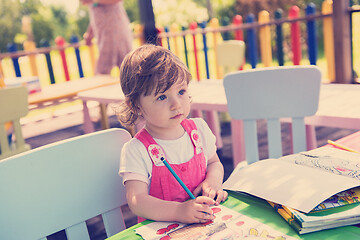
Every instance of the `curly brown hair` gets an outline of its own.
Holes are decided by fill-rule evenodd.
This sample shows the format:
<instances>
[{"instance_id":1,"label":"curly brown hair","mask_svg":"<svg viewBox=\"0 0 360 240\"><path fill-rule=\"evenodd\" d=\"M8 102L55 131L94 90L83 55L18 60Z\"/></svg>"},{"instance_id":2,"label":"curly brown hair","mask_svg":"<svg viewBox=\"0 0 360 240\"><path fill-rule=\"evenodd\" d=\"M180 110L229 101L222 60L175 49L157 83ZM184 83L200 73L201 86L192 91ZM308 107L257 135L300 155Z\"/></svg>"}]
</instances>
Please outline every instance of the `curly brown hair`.
<instances>
[{"instance_id":1,"label":"curly brown hair","mask_svg":"<svg viewBox=\"0 0 360 240\"><path fill-rule=\"evenodd\" d=\"M123 125L128 126L134 125L139 116L139 104L140 96L147 96L151 94L157 95L166 91L175 83L180 79L182 79L188 83L189 83L192 77L186 65L174 54L170 51L162 47L148 44L146 44L129 53L124 59L120 68L120 84L126 100L116 112L119 120Z\"/></svg>"}]
</instances>

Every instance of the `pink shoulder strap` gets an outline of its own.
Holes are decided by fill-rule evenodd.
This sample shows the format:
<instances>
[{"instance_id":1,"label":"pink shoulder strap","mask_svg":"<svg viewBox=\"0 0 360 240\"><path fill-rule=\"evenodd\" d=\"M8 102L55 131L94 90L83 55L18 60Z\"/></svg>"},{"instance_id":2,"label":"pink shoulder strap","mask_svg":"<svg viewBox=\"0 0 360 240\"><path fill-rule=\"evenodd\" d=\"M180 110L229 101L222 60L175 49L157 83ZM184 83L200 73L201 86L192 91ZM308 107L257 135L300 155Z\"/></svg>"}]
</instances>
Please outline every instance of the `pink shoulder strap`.
<instances>
[{"instance_id":1,"label":"pink shoulder strap","mask_svg":"<svg viewBox=\"0 0 360 240\"><path fill-rule=\"evenodd\" d=\"M196 126L193 120L189 119L186 119L182 121L182 125L190 137L193 144L196 150L197 149L200 150L196 152L198 152L203 150L202 148L202 144L200 138L199 131L198 131Z\"/></svg>"},{"instance_id":2,"label":"pink shoulder strap","mask_svg":"<svg viewBox=\"0 0 360 240\"><path fill-rule=\"evenodd\" d=\"M165 158L165 155L163 150L162 149L156 142L153 138L147 131L144 127L135 135L135 139L136 138L143 143L148 152L150 157L155 165L157 165L162 162L161 158ZM199 135L199 133L193 120L187 119L186 119L181 123L188 135L189 135L192 142L194 146L194 153L199 152L203 150Z\"/></svg>"},{"instance_id":3,"label":"pink shoulder strap","mask_svg":"<svg viewBox=\"0 0 360 240\"><path fill-rule=\"evenodd\" d=\"M156 142L152 137L146 130L147 129L143 128L135 135L135 139L136 138L143 143L148 152L149 155L155 165L157 165L161 163L162 162L162 158L165 158L165 155L163 150L162 149Z\"/></svg>"}]
</instances>

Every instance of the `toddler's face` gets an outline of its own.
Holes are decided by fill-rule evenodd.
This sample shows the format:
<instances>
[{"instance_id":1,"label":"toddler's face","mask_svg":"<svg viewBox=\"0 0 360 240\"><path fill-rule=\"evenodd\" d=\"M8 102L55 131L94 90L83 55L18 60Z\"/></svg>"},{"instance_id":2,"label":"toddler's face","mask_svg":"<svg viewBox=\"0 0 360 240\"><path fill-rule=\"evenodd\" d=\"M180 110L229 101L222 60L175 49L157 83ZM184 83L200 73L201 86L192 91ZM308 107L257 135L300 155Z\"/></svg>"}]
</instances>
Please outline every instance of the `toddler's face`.
<instances>
[{"instance_id":1,"label":"toddler's face","mask_svg":"<svg viewBox=\"0 0 360 240\"><path fill-rule=\"evenodd\" d=\"M147 96L140 96L140 114L144 119L146 123L147 128L153 130L161 131L170 129L175 127L179 127L180 123L189 115L190 109L190 99L188 91L188 85L186 81L179 79L176 83L163 93L158 93L156 96L153 91L153 93Z\"/></svg>"}]
</instances>

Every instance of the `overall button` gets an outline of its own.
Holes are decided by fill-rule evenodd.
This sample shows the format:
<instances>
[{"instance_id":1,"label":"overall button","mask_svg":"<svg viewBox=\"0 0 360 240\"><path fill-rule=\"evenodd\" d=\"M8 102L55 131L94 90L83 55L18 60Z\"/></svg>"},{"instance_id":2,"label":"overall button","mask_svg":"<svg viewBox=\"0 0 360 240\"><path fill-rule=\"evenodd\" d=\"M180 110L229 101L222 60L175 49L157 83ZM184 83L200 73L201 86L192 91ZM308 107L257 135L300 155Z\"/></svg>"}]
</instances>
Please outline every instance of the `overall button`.
<instances>
[{"instance_id":1,"label":"overall button","mask_svg":"<svg viewBox=\"0 0 360 240\"><path fill-rule=\"evenodd\" d=\"M182 172L185 172L186 171L186 167L183 166L181 169Z\"/></svg>"}]
</instances>

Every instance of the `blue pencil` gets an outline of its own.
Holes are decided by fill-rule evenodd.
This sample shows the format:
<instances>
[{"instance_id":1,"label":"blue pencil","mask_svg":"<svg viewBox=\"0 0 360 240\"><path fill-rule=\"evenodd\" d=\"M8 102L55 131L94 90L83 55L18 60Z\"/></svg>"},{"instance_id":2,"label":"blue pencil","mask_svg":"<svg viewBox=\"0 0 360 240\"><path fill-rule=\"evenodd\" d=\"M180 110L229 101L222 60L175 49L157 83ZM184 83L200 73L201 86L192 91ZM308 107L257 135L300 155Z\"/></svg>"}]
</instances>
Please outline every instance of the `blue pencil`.
<instances>
[{"instance_id":1,"label":"blue pencil","mask_svg":"<svg viewBox=\"0 0 360 240\"><path fill-rule=\"evenodd\" d=\"M172 174L183 188L187 193L190 197L190 198L195 199L195 197L187 187L176 173L171 167L164 157L161 157L161 159L165 165Z\"/></svg>"}]
</instances>

